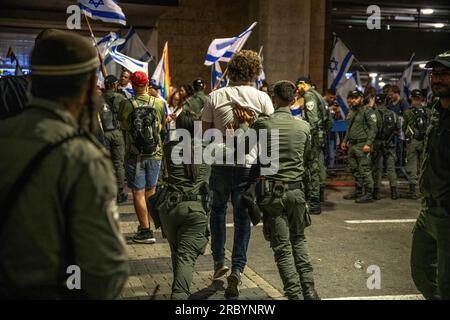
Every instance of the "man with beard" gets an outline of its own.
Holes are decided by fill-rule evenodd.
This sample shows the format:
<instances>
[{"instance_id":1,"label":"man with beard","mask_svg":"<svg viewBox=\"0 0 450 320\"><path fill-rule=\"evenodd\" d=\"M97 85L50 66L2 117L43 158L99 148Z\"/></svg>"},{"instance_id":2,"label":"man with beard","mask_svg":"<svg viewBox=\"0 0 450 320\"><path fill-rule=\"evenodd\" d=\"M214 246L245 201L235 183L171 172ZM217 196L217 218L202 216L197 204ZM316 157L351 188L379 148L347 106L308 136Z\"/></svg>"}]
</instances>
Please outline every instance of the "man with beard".
<instances>
[{"instance_id":1,"label":"man with beard","mask_svg":"<svg viewBox=\"0 0 450 320\"><path fill-rule=\"evenodd\" d=\"M439 55L427 64L425 68L431 68L430 81L434 95L438 98L432 107L429 125L425 139L424 156L420 181L420 188L423 195L422 210L414 228L412 245L411 262L412 277L416 286L426 299L439 299L446 300L450 299L450 160L450 147L448 143L450 136L450 50Z\"/></svg>"}]
</instances>

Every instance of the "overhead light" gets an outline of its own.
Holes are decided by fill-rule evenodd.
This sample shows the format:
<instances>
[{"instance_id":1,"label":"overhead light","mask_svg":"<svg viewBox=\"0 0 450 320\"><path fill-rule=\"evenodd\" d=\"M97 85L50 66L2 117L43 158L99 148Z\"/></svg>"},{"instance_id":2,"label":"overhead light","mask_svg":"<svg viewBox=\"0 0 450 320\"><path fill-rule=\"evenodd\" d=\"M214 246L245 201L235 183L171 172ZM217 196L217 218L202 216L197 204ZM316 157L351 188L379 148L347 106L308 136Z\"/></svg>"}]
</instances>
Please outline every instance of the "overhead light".
<instances>
[{"instance_id":1,"label":"overhead light","mask_svg":"<svg viewBox=\"0 0 450 320\"><path fill-rule=\"evenodd\" d=\"M406 16L395 16L394 19L400 21L415 21L415 18L414 17Z\"/></svg>"},{"instance_id":2,"label":"overhead light","mask_svg":"<svg viewBox=\"0 0 450 320\"><path fill-rule=\"evenodd\" d=\"M435 28L439 28L439 29L444 27L446 25L443 23L435 23L434 26Z\"/></svg>"},{"instance_id":3,"label":"overhead light","mask_svg":"<svg viewBox=\"0 0 450 320\"><path fill-rule=\"evenodd\" d=\"M387 84L384 82L379 82L379 86L382 87L383 87Z\"/></svg>"},{"instance_id":4,"label":"overhead light","mask_svg":"<svg viewBox=\"0 0 450 320\"><path fill-rule=\"evenodd\" d=\"M390 29L390 25L387 25L386 29L389 31Z\"/></svg>"},{"instance_id":5,"label":"overhead light","mask_svg":"<svg viewBox=\"0 0 450 320\"><path fill-rule=\"evenodd\" d=\"M430 15L434 13L434 10L432 9L421 9L421 13L425 15Z\"/></svg>"},{"instance_id":6,"label":"overhead light","mask_svg":"<svg viewBox=\"0 0 450 320\"><path fill-rule=\"evenodd\" d=\"M424 69L426 65L425 63L421 63L420 65L419 63L419 67L422 69Z\"/></svg>"},{"instance_id":7,"label":"overhead light","mask_svg":"<svg viewBox=\"0 0 450 320\"><path fill-rule=\"evenodd\" d=\"M372 78L375 78L379 75L376 73L371 73L368 75Z\"/></svg>"},{"instance_id":8,"label":"overhead light","mask_svg":"<svg viewBox=\"0 0 450 320\"><path fill-rule=\"evenodd\" d=\"M380 76L378 80L381 81L384 79L381 77Z\"/></svg>"}]
</instances>

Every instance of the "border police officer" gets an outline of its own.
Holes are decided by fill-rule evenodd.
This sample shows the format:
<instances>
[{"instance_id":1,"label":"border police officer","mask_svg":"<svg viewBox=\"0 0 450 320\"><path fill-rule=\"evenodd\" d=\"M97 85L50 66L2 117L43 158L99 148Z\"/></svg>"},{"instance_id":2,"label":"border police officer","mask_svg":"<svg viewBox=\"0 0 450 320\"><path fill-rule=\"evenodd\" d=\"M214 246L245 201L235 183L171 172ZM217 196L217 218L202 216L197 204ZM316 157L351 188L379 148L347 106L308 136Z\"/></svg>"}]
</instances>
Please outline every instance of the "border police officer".
<instances>
[{"instance_id":1,"label":"border police officer","mask_svg":"<svg viewBox=\"0 0 450 320\"><path fill-rule=\"evenodd\" d=\"M279 169L275 174L266 176L262 183L259 205L264 215L264 223L265 237L270 242L287 297L291 300L301 299L302 291L305 300L320 300L314 288L313 268L309 259L304 230L310 223L309 215L307 210L302 179L305 172L305 158L309 151L311 140L309 124L305 121L292 116L289 106L295 97L296 86L288 81L280 81L274 87L273 92L276 110L273 115L259 118L252 127L256 130L268 130L268 137L271 130L279 129ZM272 143L266 142L269 149Z\"/></svg>"},{"instance_id":2,"label":"border police officer","mask_svg":"<svg viewBox=\"0 0 450 320\"><path fill-rule=\"evenodd\" d=\"M430 118L430 122L425 139L424 156L420 181L420 187L423 197L423 203L422 210L414 228L412 245L411 264L412 276L418 290L428 299L437 299L450 300L450 160L450 105L450 50L439 55L427 64L426 68L432 68L430 81L434 95L439 98L433 105Z\"/></svg>"},{"instance_id":3,"label":"border police officer","mask_svg":"<svg viewBox=\"0 0 450 320\"><path fill-rule=\"evenodd\" d=\"M349 147L349 153L348 157L349 165L355 179L355 192L345 195L343 199L350 200L355 200L356 203L365 203L373 201L373 188L374 186L372 174L370 153L377 133L377 117L372 111L363 106L363 93L357 89L348 94L348 103L352 109L349 119L350 120L348 130L343 142L340 147L345 150Z\"/></svg>"}]
</instances>

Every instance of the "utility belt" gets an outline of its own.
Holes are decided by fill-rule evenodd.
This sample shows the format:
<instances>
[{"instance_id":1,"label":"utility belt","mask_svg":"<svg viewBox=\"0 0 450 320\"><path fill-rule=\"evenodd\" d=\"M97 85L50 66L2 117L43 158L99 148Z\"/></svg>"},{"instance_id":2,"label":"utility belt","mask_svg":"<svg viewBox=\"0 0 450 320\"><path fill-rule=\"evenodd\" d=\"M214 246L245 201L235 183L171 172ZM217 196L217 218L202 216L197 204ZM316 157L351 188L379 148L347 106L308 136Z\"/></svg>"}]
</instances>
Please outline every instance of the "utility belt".
<instances>
[{"instance_id":1,"label":"utility belt","mask_svg":"<svg viewBox=\"0 0 450 320\"><path fill-rule=\"evenodd\" d=\"M349 139L349 143L354 145L357 144L362 143L366 143L367 139Z\"/></svg>"},{"instance_id":2,"label":"utility belt","mask_svg":"<svg viewBox=\"0 0 450 320\"><path fill-rule=\"evenodd\" d=\"M269 180L262 180L262 183L263 187L261 191L262 191L262 195L260 196L264 197L266 194L270 194L275 197L281 197L288 191L294 190L303 189L303 183L301 182L288 182Z\"/></svg>"},{"instance_id":3,"label":"utility belt","mask_svg":"<svg viewBox=\"0 0 450 320\"><path fill-rule=\"evenodd\" d=\"M168 195L167 199L169 207L174 207L180 203L182 202L191 201L201 201L203 200L203 196L199 194L189 195L184 195L178 192L172 192Z\"/></svg>"},{"instance_id":4,"label":"utility belt","mask_svg":"<svg viewBox=\"0 0 450 320\"><path fill-rule=\"evenodd\" d=\"M426 204L428 208L446 208L447 210L450 209L450 199L440 200L435 199L431 198L424 198Z\"/></svg>"}]
</instances>

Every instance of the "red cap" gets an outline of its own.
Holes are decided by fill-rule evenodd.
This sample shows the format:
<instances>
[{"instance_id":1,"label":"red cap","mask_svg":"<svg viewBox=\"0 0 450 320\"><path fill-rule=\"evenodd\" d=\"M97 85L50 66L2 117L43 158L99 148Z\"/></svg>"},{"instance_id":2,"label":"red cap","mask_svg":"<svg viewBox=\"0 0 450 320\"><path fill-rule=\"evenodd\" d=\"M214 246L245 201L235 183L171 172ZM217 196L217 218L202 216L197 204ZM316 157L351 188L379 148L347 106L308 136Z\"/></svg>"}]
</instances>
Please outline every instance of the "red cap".
<instances>
[{"instance_id":1,"label":"red cap","mask_svg":"<svg viewBox=\"0 0 450 320\"><path fill-rule=\"evenodd\" d=\"M148 77L145 73L141 71L136 71L138 72L134 72L131 76L131 82L133 86L144 86L148 84Z\"/></svg>"}]
</instances>

